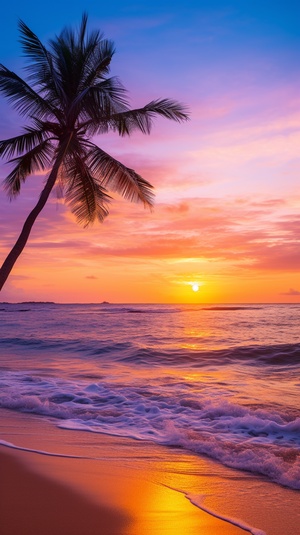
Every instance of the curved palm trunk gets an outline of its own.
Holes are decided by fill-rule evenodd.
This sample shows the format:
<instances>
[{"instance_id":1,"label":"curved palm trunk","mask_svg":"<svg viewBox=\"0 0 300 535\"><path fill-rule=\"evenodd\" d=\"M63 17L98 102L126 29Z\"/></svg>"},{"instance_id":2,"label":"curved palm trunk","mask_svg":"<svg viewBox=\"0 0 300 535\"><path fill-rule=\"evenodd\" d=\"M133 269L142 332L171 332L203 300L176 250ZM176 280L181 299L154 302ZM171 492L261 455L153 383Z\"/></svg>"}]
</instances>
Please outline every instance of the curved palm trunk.
<instances>
[{"instance_id":1,"label":"curved palm trunk","mask_svg":"<svg viewBox=\"0 0 300 535\"><path fill-rule=\"evenodd\" d=\"M25 222L19 237L0 269L0 291L5 283L16 261L22 252L28 240L32 227L47 201L55 183L59 168L60 163L56 160L45 186L36 205L27 218Z\"/></svg>"}]
</instances>

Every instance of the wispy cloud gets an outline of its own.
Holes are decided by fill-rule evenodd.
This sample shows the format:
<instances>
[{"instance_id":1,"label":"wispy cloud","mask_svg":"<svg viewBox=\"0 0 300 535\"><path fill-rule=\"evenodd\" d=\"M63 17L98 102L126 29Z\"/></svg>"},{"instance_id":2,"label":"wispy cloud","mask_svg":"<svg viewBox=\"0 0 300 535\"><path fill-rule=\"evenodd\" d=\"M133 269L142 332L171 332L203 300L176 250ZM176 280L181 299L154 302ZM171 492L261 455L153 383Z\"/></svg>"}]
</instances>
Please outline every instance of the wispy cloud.
<instances>
[{"instance_id":1,"label":"wispy cloud","mask_svg":"<svg viewBox=\"0 0 300 535\"><path fill-rule=\"evenodd\" d=\"M291 296L300 296L300 291L290 288L289 291L281 293L280 295Z\"/></svg>"}]
</instances>

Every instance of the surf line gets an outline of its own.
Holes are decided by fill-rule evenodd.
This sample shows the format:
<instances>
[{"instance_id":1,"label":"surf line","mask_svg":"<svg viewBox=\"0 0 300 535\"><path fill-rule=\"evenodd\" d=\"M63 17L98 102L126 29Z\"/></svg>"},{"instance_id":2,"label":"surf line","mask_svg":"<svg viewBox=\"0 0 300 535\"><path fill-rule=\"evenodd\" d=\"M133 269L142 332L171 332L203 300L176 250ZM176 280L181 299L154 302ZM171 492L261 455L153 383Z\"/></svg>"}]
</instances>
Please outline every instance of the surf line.
<instances>
[{"instance_id":1,"label":"surf line","mask_svg":"<svg viewBox=\"0 0 300 535\"><path fill-rule=\"evenodd\" d=\"M59 453L54 452L50 452L42 450L33 449L20 446L14 444L0 439L0 446L8 447L8 448L37 454L56 457L68 458L81 459L85 459L94 460L93 458L86 456L75 455Z\"/></svg>"},{"instance_id":2,"label":"surf line","mask_svg":"<svg viewBox=\"0 0 300 535\"><path fill-rule=\"evenodd\" d=\"M174 488L164 483L160 483L161 485L173 490L182 494L194 505L203 511L212 516L216 518L236 526L247 532L251 533L253 535L268 535L265 531L255 528L238 519L232 518L221 514L216 512L203 504L205 499L205 495L195 495L187 493L180 489Z\"/></svg>"},{"instance_id":3,"label":"surf line","mask_svg":"<svg viewBox=\"0 0 300 535\"><path fill-rule=\"evenodd\" d=\"M219 519L229 523L238 527L245 531L247 531L253 535L268 535L264 531L253 527L238 519L227 517L226 516L216 512L211 509L203 504L205 497L204 495L195 495L184 493L186 497L191 503L205 512Z\"/></svg>"}]
</instances>

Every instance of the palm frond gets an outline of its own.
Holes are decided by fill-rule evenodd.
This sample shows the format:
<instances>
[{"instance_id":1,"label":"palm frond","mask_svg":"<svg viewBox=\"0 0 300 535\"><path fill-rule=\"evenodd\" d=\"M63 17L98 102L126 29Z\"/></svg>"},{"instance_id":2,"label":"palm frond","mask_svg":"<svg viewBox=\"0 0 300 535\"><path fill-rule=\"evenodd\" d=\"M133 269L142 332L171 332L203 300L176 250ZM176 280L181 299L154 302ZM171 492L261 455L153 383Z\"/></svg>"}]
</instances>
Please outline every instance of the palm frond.
<instances>
[{"instance_id":1,"label":"palm frond","mask_svg":"<svg viewBox=\"0 0 300 535\"><path fill-rule=\"evenodd\" d=\"M22 79L18 75L11 71L1 64L0 65L0 90L8 99L14 108L18 110L21 115L34 115L37 117L42 118L48 115L54 115L53 107L50 102L44 99L36 92Z\"/></svg>"},{"instance_id":2,"label":"palm frond","mask_svg":"<svg viewBox=\"0 0 300 535\"><path fill-rule=\"evenodd\" d=\"M72 51L64 41L60 35L54 40L50 40L50 45L52 50L53 62L54 60L56 70L59 74L61 83L65 90L66 83L74 83L72 70L71 72L70 67L73 63L72 56Z\"/></svg>"},{"instance_id":3,"label":"palm frond","mask_svg":"<svg viewBox=\"0 0 300 535\"><path fill-rule=\"evenodd\" d=\"M20 42L24 51L25 55L29 58L34 61L35 64L40 64L44 69L48 70L48 65L47 50L33 31L26 25L24 21L20 20L19 19Z\"/></svg>"},{"instance_id":4,"label":"palm frond","mask_svg":"<svg viewBox=\"0 0 300 535\"><path fill-rule=\"evenodd\" d=\"M65 162L61 175L61 184L64 188L64 195L67 203L70 207L78 222L86 227L97 219L102 222L108 214L108 205L110 198L105 189L91 173L89 166L85 162L83 157L78 155L73 154L67 163ZM65 169L66 175L65 179L62 174Z\"/></svg>"},{"instance_id":5,"label":"palm frond","mask_svg":"<svg viewBox=\"0 0 300 535\"><path fill-rule=\"evenodd\" d=\"M113 76L102 81L90 87L90 92L94 95L98 102L104 116L106 116L104 103L109 100L111 104L112 109L120 112L125 111L129 109L129 102L127 96L128 92L120 80L117 76Z\"/></svg>"},{"instance_id":6,"label":"palm frond","mask_svg":"<svg viewBox=\"0 0 300 535\"><path fill-rule=\"evenodd\" d=\"M152 125L152 116L148 110L140 109L135 110L129 110L124 112L112 114L110 118L109 123L111 125L111 129L118 132L120 136L124 136L129 135L135 130L139 130L145 134L150 134Z\"/></svg>"},{"instance_id":7,"label":"palm frond","mask_svg":"<svg viewBox=\"0 0 300 535\"><path fill-rule=\"evenodd\" d=\"M97 134L104 134L108 133L111 129L110 126L104 118L103 119L98 121L92 120L91 119L81 122L78 127L78 133L85 141L90 138Z\"/></svg>"},{"instance_id":8,"label":"palm frond","mask_svg":"<svg viewBox=\"0 0 300 535\"><path fill-rule=\"evenodd\" d=\"M25 67L28 73L29 72L28 80L38 87L48 96L48 100L52 103L52 111L54 111L55 104L59 105L60 101L63 97L63 93L60 80L59 73L57 72L53 63L53 58L51 52L47 50L36 35L21 19L19 22L19 28L21 36L20 41L25 54L31 61L31 63Z\"/></svg>"},{"instance_id":9,"label":"palm frond","mask_svg":"<svg viewBox=\"0 0 300 535\"><path fill-rule=\"evenodd\" d=\"M62 132L62 127L60 123L56 121L44 120L38 119L37 117L31 116L29 117L32 121L35 130L39 130L50 136L50 135L54 136L52 137L57 140L61 136ZM31 129L27 127L26 126L25 130L28 131Z\"/></svg>"},{"instance_id":10,"label":"palm frond","mask_svg":"<svg viewBox=\"0 0 300 535\"><path fill-rule=\"evenodd\" d=\"M64 106L68 106L80 91L83 87L82 82L85 76L85 65L97 44L101 38L101 34L97 31L88 35L86 31L87 21L87 16L84 12L78 32L66 26L55 39L50 40L50 44L52 52L51 54L56 72L59 74L60 86L64 94Z\"/></svg>"},{"instance_id":11,"label":"palm frond","mask_svg":"<svg viewBox=\"0 0 300 535\"><path fill-rule=\"evenodd\" d=\"M25 133L15 137L8 139L0 141L0 156L5 156L11 159L16 153L19 154L32 150L36 145L40 144L44 141L46 136L45 132L39 130L31 129L27 126Z\"/></svg>"},{"instance_id":12,"label":"palm frond","mask_svg":"<svg viewBox=\"0 0 300 535\"><path fill-rule=\"evenodd\" d=\"M85 127L89 125L94 132L98 131L97 126L99 123L99 131L104 132L108 132L111 128L110 119L112 115L126 111L128 108L128 102L126 96L127 92L117 77L112 77L94 86L85 88L73 101L69 112L77 116L81 121L85 121ZM104 122L106 126L103 130Z\"/></svg>"},{"instance_id":13,"label":"palm frond","mask_svg":"<svg viewBox=\"0 0 300 535\"><path fill-rule=\"evenodd\" d=\"M109 73L111 60L115 52L114 44L111 40L105 39L99 40L99 35L88 36L90 37L86 46L84 60L80 89L82 90L85 87L90 87L103 80L105 76Z\"/></svg>"},{"instance_id":14,"label":"palm frond","mask_svg":"<svg viewBox=\"0 0 300 535\"><path fill-rule=\"evenodd\" d=\"M160 115L165 118L179 122L185 121L189 119L189 112L187 107L183 104L179 102L169 99L158 99L153 101L152 101L143 108L145 110L152 116Z\"/></svg>"},{"instance_id":15,"label":"palm frond","mask_svg":"<svg viewBox=\"0 0 300 535\"><path fill-rule=\"evenodd\" d=\"M165 118L179 122L184 121L189 119L187 108L180 103L169 99L162 99L151 102L142 108L124 111L112 115L110 119L111 128L117 131L121 136L130 135L135 130L139 130L146 134L150 134L154 118L158 115L165 117Z\"/></svg>"},{"instance_id":16,"label":"palm frond","mask_svg":"<svg viewBox=\"0 0 300 535\"><path fill-rule=\"evenodd\" d=\"M82 18L79 30L79 36L78 42L80 49L84 50L85 46L86 31L87 27L88 16L86 12L85 11L82 15Z\"/></svg>"},{"instance_id":17,"label":"palm frond","mask_svg":"<svg viewBox=\"0 0 300 535\"><path fill-rule=\"evenodd\" d=\"M11 199L20 193L21 183L25 181L27 177L37 171L46 169L50 166L53 150L51 143L47 139L22 156L11 159L9 163L13 163L16 162L17 164L8 176L4 180L4 188Z\"/></svg>"},{"instance_id":18,"label":"palm frond","mask_svg":"<svg viewBox=\"0 0 300 535\"><path fill-rule=\"evenodd\" d=\"M114 45L112 41L104 38L103 34L98 31L93 31L88 34L86 30L87 22L87 14L83 13L81 24L79 30L77 48L77 52L80 56L82 65L80 80L79 91L94 84L96 82L104 78L104 75L108 74L111 60L115 50Z\"/></svg>"},{"instance_id":19,"label":"palm frond","mask_svg":"<svg viewBox=\"0 0 300 535\"><path fill-rule=\"evenodd\" d=\"M99 177L100 182L106 189L117 192L126 199L132 202L143 202L145 206L152 207L154 202L153 186L133 170L127 167L123 164L95 145L90 142L89 147L90 147L87 158L88 164L94 174Z\"/></svg>"}]
</instances>

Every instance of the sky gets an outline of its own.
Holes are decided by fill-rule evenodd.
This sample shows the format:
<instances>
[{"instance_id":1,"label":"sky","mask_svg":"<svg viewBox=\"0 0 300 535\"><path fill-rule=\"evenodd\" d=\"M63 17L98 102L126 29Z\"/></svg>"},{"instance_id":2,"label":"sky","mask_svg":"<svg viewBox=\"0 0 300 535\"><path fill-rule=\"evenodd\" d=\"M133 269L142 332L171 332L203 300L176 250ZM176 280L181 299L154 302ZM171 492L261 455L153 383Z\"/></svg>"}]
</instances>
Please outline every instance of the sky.
<instances>
[{"instance_id":1,"label":"sky","mask_svg":"<svg viewBox=\"0 0 300 535\"><path fill-rule=\"evenodd\" d=\"M0 62L23 77L24 60L18 39L18 19L23 20L45 44L66 26L79 26L83 11L88 12L90 29L101 29L106 37L114 41L117 50L111 65L111 75L118 75L129 92L132 108L140 107L157 98L171 98L186 104L190 112L190 121L180 124L160 118L155 121L151 134L133 133L131 137L121 138L114 134L98 136L95 140L99 146L140 174L155 187L155 207L151 212L140 204L130 204L114 193L108 218L88 228L80 227L64 203L53 195L36 222L28 242L0 295L0 301L28 301L140 303L209 303L300 302L300 199L299 182L300 160L300 3L289 0L183 1L122 1L106 2L53 0L46 7L43 2L14 0L2 6L0 24ZM4 260L17 238L26 217L35 204L43 187L45 176L36 175L28 178L18 198L12 201L0 189L0 263ZM20 134L24 122L0 94L0 140ZM2 159L0 166L1 180L9 173L9 165Z\"/></svg>"}]
</instances>

